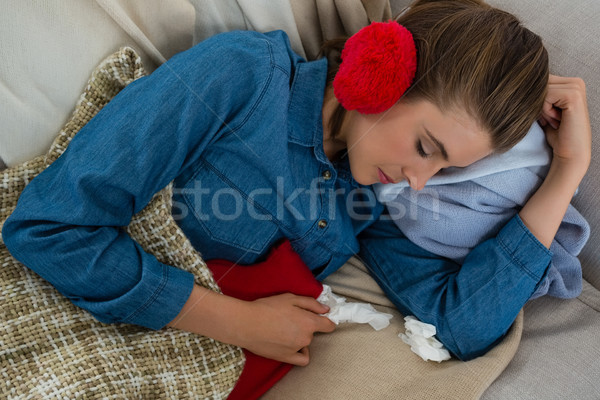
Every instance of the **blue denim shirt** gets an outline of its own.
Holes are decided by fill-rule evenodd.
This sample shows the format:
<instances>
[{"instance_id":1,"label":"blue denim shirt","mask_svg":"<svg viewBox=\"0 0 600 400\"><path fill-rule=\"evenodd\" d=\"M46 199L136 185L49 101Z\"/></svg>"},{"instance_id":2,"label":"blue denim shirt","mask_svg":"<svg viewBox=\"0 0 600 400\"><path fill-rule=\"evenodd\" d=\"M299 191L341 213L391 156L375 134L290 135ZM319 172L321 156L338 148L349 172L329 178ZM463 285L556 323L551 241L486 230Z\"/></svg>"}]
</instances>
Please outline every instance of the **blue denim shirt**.
<instances>
[{"instance_id":1,"label":"blue denim shirt","mask_svg":"<svg viewBox=\"0 0 600 400\"><path fill-rule=\"evenodd\" d=\"M132 323L159 330L179 313L192 291L192 274L161 263L145 252L124 231L132 216L143 208L155 193L174 180L174 216L192 243L206 259L223 258L243 265L260 261L275 242L286 237L319 280L325 278L365 246L368 251L360 253L390 297L404 311L436 323L443 342L458 356L478 354L502 336L543 275L550 261L533 236L520 234L525 227L508 224L501 235L509 238L518 233L520 240L487 241L483 255L466 260L462 267L414 247L396 230L390 238L385 219L377 220L383 211L370 188L359 185L351 177L347 157L338 163L329 161L323 151L322 105L327 73L327 60L307 62L293 52L283 31L266 33L236 32L217 35L172 58L155 72L128 85L77 134L64 154L26 187L14 212L3 227L3 238L12 255L47 280L75 304L91 312L99 321ZM485 341L477 341L456 331L487 319L490 309L502 313L499 324L491 326ZM420 271L421 286L410 280L411 271ZM452 276L464 271L460 291L453 291L459 281ZM482 304L476 315L468 315L470 304ZM465 305L459 314L448 304ZM502 311L495 306L500 296L503 302ZM396 270L406 271L409 275L396 274Z\"/></svg>"}]
</instances>

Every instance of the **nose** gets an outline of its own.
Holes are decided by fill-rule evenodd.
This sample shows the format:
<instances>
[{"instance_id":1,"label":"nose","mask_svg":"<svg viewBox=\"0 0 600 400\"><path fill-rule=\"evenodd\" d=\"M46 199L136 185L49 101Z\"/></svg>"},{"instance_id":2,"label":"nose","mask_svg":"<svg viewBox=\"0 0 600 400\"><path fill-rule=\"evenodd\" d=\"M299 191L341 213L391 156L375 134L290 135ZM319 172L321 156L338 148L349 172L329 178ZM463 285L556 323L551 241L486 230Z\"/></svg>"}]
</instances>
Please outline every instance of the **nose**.
<instances>
[{"instance_id":1,"label":"nose","mask_svg":"<svg viewBox=\"0 0 600 400\"><path fill-rule=\"evenodd\" d=\"M426 183L427 182L420 179L416 176L409 176L407 177L409 185L413 190L419 191L423 189Z\"/></svg>"},{"instance_id":2,"label":"nose","mask_svg":"<svg viewBox=\"0 0 600 400\"><path fill-rule=\"evenodd\" d=\"M410 173L406 174L407 179L410 186L414 190L418 191L422 190L425 186L428 180L440 170L440 168L436 168L411 174Z\"/></svg>"}]
</instances>

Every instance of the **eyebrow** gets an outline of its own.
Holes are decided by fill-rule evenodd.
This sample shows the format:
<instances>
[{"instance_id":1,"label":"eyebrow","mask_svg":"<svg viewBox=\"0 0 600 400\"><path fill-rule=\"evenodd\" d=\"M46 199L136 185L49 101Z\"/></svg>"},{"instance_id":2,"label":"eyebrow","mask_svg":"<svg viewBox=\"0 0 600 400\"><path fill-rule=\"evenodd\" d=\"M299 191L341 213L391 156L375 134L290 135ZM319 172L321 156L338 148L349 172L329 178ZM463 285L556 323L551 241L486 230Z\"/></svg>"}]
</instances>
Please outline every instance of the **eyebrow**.
<instances>
[{"instance_id":1,"label":"eyebrow","mask_svg":"<svg viewBox=\"0 0 600 400\"><path fill-rule=\"evenodd\" d=\"M439 149L442 154L443 158L447 161L449 160L448 154L444 146L439 140L435 138L431 132L426 128L424 128L426 133L430 139Z\"/></svg>"}]
</instances>

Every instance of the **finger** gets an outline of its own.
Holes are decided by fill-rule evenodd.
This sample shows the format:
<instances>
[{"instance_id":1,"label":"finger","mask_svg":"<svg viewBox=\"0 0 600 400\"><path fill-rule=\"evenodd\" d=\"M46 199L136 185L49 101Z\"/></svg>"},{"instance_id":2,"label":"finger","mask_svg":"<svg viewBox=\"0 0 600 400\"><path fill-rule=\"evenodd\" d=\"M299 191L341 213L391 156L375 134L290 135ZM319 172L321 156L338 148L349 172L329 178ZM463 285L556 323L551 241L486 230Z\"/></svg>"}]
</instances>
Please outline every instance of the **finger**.
<instances>
[{"instance_id":1,"label":"finger","mask_svg":"<svg viewBox=\"0 0 600 400\"><path fill-rule=\"evenodd\" d=\"M551 85L572 85L577 83L578 79L578 78L574 77L570 77L555 75L549 74L548 84Z\"/></svg>"},{"instance_id":2,"label":"finger","mask_svg":"<svg viewBox=\"0 0 600 400\"><path fill-rule=\"evenodd\" d=\"M573 82L573 78L572 77L568 77L557 75L555 75L549 74L548 85L553 85L568 84Z\"/></svg>"},{"instance_id":3,"label":"finger","mask_svg":"<svg viewBox=\"0 0 600 400\"><path fill-rule=\"evenodd\" d=\"M543 129L544 128L549 125L555 129L558 129L559 124L560 126L560 121L559 121L547 116L541 115L538 120L538 121Z\"/></svg>"},{"instance_id":4,"label":"finger","mask_svg":"<svg viewBox=\"0 0 600 400\"><path fill-rule=\"evenodd\" d=\"M585 83L579 78L565 78L564 82L548 84L548 90L543 108L544 112L552 113L550 104L560 111L573 106L573 105L586 104L585 87Z\"/></svg>"},{"instance_id":5,"label":"finger","mask_svg":"<svg viewBox=\"0 0 600 400\"><path fill-rule=\"evenodd\" d=\"M310 358L309 352L309 348L310 347L307 346L303 347L303 348L299 350L299 353L304 355L308 358Z\"/></svg>"},{"instance_id":6,"label":"finger","mask_svg":"<svg viewBox=\"0 0 600 400\"><path fill-rule=\"evenodd\" d=\"M297 296L294 300L294 305L317 314L323 314L329 312L329 307L325 305L320 303L315 299L311 297L301 296Z\"/></svg>"},{"instance_id":7,"label":"finger","mask_svg":"<svg viewBox=\"0 0 600 400\"><path fill-rule=\"evenodd\" d=\"M304 347L297 352L293 354L288 358L284 361L286 362L297 366L304 366L308 365L309 361L310 361L308 347Z\"/></svg>"},{"instance_id":8,"label":"finger","mask_svg":"<svg viewBox=\"0 0 600 400\"><path fill-rule=\"evenodd\" d=\"M550 126L554 129L558 129L560 124L560 121L552 118L548 118L547 121Z\"/></svg>"},{"instance_id":9,"label":"finger","mask_svg":"<svg viewBox=\"0 0 600 400\"><path fill-rule=\"evenodd\" d=\"M319 316L318 318L317 325L315 331L316 332L329 333L333 332L336 328L336 324L328 318L323 316Z\"/></svg>"},{"instance_id":10,"label":"finger","mask_svg":"<svg viewBox=\"0 0 600 400\"><path fill-rule=\"evenodd\" d=\"M562 76L550 74L549 73L548 84L556 84L563 83L569 78L566 78Z\"/></svg>"},{"instance_id":11,"label":"finger","mask_svg":"<svg viewBox=\"0 0 600 400\"><path fill-rule=\"evenodd\" d=\"M550 104L548 109L547 105L550 103L545 103L544 107L540 116L543 121L542 126L549 124L556 129L557 129L562 119L562 113Z\"/></svg>"},{"instance_id":12,"label":"finger","mask_svg":"<svg viewBox=\"0 0 600 400\"><path fill-rule=\"evenodd\" d=\"M560 120L561 118L561 112L558 108L554 106L552 96L551 98L550 96L545 99L544 104L542 110L542 115L552 118L556 120Z\"/></svg>"}]
</instances>

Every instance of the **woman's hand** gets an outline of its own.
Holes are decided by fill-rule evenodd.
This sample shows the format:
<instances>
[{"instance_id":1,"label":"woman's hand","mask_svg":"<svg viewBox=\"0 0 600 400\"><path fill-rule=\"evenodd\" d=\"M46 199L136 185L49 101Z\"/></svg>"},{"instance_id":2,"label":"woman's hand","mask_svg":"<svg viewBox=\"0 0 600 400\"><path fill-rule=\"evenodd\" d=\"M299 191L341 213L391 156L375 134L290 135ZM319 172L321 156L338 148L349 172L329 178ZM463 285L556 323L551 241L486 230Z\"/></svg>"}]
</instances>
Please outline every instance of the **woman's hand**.
<instances>
[{"instance_id":1,"label":"woman's hand","mask_svg":"<svg viewBox=\"0 0 600 400\"><path fill-rule=\"evenodd\" d=\"M326 317L319 315L329 311L328 307L319 303L312 297L297 296L290 293L263 298L249 302L214 292L196 284L189 298L176 318L167 325L170 327L207 336L220 341L242 347L260 356L300 366L308 365L309 359L308 345L312 342L314 332L332 332L336 325Z\"/></svg>"},{"instance_id":2,"label":"woman's hand","mask_svg":"<svg viewBox=\"0 0 600 400\"><path fill-rule=\"evenodd\" d=\"M319 303L313 298L293 295L288 293L259 299L249 303L248 318L245 329L239 332L239 345L261 356L301 366L307 365L309 361L309 354L308 347L312 340L315 332L332 332L335 328L335 324L326 317L319 315L329 311L328 307Z\"/></svg>"},{"instance_id":3,"label":"woman's hand","mask_svg":"<svg viewBox=\"0 0 600 400\"><path fill-rule=\"evenodd\" d=\"M550 75L546 99L540 119L540 123L544 128L547 140L553 151L553 157L548 174L542 184L521 210L519 214L523 222L537 239L549 249L565 213L576 190L587 170L591 160L591 131L586 96L585 86L582 80L578 78L568 78Z\"/></svg>"},{"instance_id":4,"label":"woman's hand","mask_svg":"<svg viewBox=\"0 0 600 400\"><path fill-rule=\"evenodd\" d=\"M547 94L540 119L540 123L544 128L549 145L553 148L554 157L553 162L559 163L564 167L568 167L578 174L578 179L582 179L589 166L591 158L591 129L587 104L585 84L580 78L570 78L550 75Z\"/></svg>"}]
</instances>

